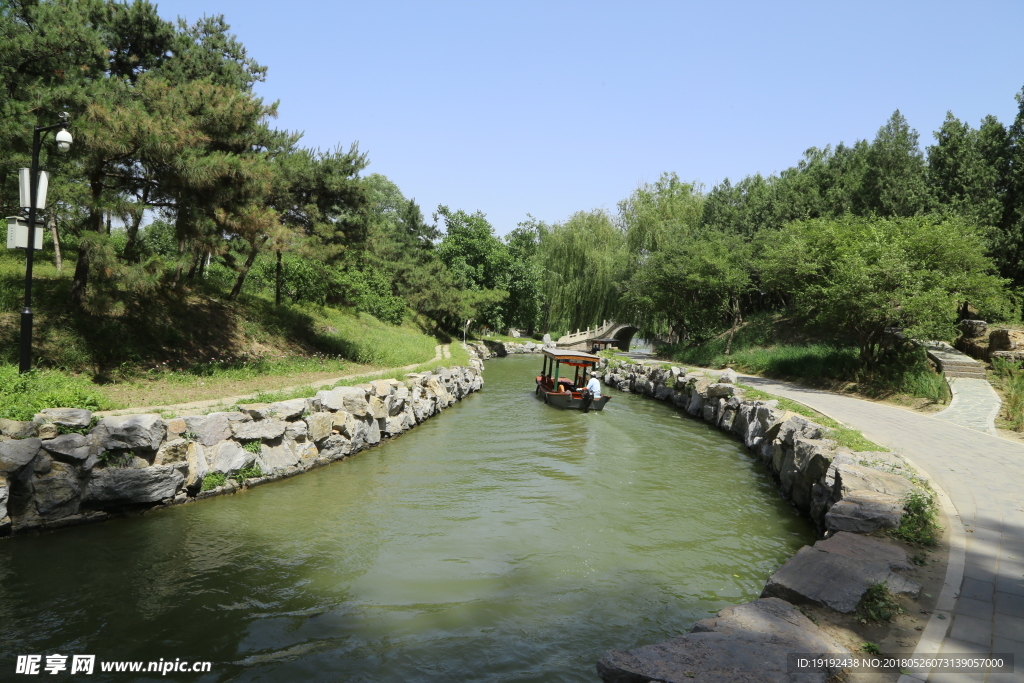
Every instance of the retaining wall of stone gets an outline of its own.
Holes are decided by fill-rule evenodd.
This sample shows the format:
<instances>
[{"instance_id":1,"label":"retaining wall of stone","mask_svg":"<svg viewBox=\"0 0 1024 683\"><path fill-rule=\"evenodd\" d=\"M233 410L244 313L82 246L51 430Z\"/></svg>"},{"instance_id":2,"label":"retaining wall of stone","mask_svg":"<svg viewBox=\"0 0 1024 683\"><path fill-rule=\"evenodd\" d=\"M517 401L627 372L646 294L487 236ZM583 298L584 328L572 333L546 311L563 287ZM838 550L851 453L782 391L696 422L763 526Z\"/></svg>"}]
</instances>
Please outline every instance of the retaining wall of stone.
<instances>
[{"instance_id":1,"label":"retaining wall of stone","mask_svg":"<svg viewBox=\"0 0 1024 683\"><path fill-rule=\"evenodd\" d=\"M388 438L399 435L483 387L481 358L488 352L472 346L470 365L407 375L406 381L384 380L318 392L315 396L267 404L243 405L232 411L166 419L157 414L138 414L95 419L89 410L59 408L44 410L28 422L0 420L0 535L79 524L233 492L240 488L288 477L353 455ZM225 484L202 492L203 481L210 475L224 475ZM259 477L244 478L255 471L259 465Z\"/></svg>"}]
</instances>

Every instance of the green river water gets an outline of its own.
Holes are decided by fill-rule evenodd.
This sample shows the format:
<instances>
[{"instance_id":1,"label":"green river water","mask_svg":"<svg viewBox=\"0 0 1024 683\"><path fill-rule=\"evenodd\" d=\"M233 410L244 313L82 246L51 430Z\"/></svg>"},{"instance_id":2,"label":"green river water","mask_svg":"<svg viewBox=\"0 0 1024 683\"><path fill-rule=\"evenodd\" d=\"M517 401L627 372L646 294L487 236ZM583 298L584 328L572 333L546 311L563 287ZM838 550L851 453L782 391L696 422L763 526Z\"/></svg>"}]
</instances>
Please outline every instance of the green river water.
<instances>
[{"instance_id":1,"label":"green river water","mask_svg":"<svg viewBox=\"0 0 1024 683\"><path fill-rule=\"evenodd\" d=\"M47 680L364 681L597 681L594 663L607 648L625 649L674 637L713 611L757 597L771 571L814 536L810 525L781 499L769 477L737 442L657 401L616 391L604 412L558 411L533 397L533 379L541 360L528 356L487 361L485 388L403 436L344 462L242 493L101 524L0 541L0 680L31 680L14 674L17 654L95 654L98 660L205 660L213 663L210 674L94 674L90 676L39 676Z\"/></svg>"}]
</instances>

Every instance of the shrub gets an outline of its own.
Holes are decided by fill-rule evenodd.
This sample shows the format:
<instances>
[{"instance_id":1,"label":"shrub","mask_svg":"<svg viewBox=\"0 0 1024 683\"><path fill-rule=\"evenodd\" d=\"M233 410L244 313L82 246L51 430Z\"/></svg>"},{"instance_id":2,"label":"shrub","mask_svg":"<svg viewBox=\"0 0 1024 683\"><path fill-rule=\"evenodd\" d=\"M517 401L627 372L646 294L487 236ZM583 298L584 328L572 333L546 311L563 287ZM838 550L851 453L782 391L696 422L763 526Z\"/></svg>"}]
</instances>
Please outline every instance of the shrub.
<instances>
[{"instance_id":1,"label":"shrub","mask_svg":"<svg viewBox=\"0 0 1024 683\"><path fill-rule=\"evenodd\" d=\"M913 545L934 546L938 541L937 535L943 529L936 524L937 512L933 494L915 490L907 494L904 499L904 513L899 528L888 531L890 535Z\"/></svg>"},{"instance_id":2,"label":"shrub","mask_svg":"<svg viewBox=\"0 0 1024 683\"><path fill-rule=\"evenodd\" d=\"M887 582L883 581L872 585L866 590L857 606L857 614L862 623L873 622L888 622L904 611L895 599L888 589Z\"/></svg>"},{"instance_id":3,"label":"shrub","mask_svg":"<svg viewBox=\"0 0 1024 683\"><path fill-rule=\"evenodd\" d=\"M244 484L248 479L257 478L263 476L262 469L258 463L254 463L254 464L246 468L241 469L232 476L239 484Z\"/></svg>"},{"instance_id":4,"label":"shrub","mask_svg":"<svg viewBox=\"0 0 1024 683\"><path fill-rule=\"evenodd\" d=\"M227 479L225 474L218 472L210 472L204 478L201 487L201 491L206 491L214 489L224 485Z\"/></svg>"}]
</instances>

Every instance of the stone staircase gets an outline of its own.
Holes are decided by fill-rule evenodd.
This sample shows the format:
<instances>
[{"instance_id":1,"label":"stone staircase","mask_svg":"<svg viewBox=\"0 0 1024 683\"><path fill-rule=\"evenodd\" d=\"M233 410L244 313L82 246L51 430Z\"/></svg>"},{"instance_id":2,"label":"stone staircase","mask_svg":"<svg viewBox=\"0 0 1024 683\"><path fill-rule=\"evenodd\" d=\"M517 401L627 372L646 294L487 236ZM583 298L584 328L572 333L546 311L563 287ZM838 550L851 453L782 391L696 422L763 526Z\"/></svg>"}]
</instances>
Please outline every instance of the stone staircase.
<instances>
[{"instance_id":1,"label":"stone staircase","mask_svg":"<svg viewBox=\"0 0 1024 683\"><path fill-rule=\"evenodd\" d=\"M986 379L985 365L971 357L955 349L947 343L930 341L923 343L927 351L927 355L938 365L940 371L947 378L961 378Z\"/></svg>"}]
</instances>

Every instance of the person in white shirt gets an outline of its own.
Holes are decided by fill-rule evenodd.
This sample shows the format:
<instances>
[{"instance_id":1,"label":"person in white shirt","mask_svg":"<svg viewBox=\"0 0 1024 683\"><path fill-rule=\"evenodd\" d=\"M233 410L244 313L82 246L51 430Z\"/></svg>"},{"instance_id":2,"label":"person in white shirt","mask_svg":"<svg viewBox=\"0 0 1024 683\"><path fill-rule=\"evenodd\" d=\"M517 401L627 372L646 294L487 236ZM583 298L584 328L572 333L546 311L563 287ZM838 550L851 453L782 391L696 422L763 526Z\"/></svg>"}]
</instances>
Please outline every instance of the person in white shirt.
<instances>
[{"instance_id":1,"label":"person in white shirt","mask_svg":"<svg viewBox=\"0 0 1024 683\"><path fill-rule=\"evenodd\" d=\"M601 398L601 384L597 377L593 375L591 375L586 387L592 394L595 401Z\"/></svg>"}]
</instances>

